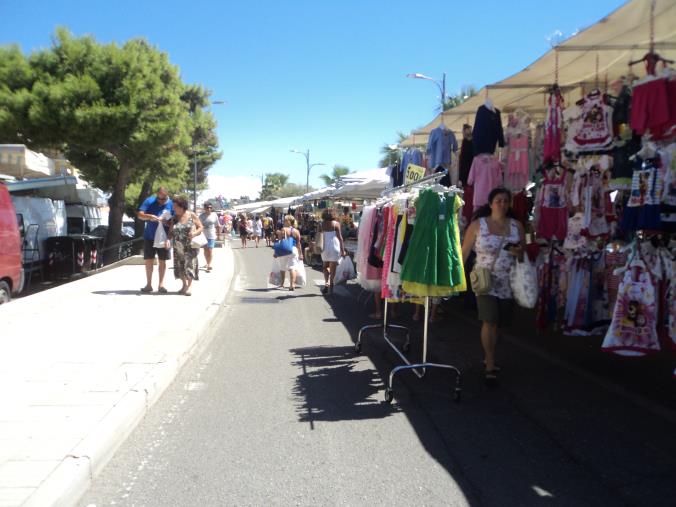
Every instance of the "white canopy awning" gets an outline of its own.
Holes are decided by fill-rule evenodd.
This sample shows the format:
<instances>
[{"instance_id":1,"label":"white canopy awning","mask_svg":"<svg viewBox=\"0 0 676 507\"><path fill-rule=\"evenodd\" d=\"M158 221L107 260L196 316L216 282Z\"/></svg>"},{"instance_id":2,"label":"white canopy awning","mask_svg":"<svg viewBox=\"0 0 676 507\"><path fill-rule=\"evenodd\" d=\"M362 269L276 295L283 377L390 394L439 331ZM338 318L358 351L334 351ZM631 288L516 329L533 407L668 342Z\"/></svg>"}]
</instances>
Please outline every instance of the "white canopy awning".
<instances>
[{"instance_id":1,"label":"white canopy awning","mask_svg":"<svg viewBox=\"0 0 676 507\"><path fill-rule=\"evenodd\" d=\"M292 197L287 197L274 200L269 203L271 207L276 208L283 208L291 206L300 196L294 196Z\"/></svg>"},{"instance_id":2,"label":"white canopy awning","mask_svg":"<svg viewBox=\"0 0 676 507\"><path fill-rule=\"evenodd\" d=\"M459 106L443 113L443 123L460 137L463 123L473 124L476 111L488 96L504 114L519 108L527 111L534 120L544 118L546 93L549 86L556 81L556 62L558 53L558 83L562 90L566 104L571 104L593 89L628 73L628 62L642 58L648 52L650 40L650 0L632 0L592 26L571 37L513 76L483 88L478 93ZM667 59L676 59L676 2L672 0L657 0L654 19L655 51ZM411 133L399 146L404 147L427 144L429 132L441 124L442 115L438 115L431 123ZM637 75L645 75L645 69L641 64L632 68ZM502 119L507 122L507 114Z\"/></svg>"},{"instance_id":3,"label":"white canopy awning","mask_svg":"<svg viewBox=\"0 0 676 507\"><path fill-rule=\"evenodd\" d=\"M386 168L376 169L377 170L362 171L358 173L354 173L346 176L351 176L354 178L335 190L332 194L332 198L349 199L376 199L388 187L390 180ZM341 181L346 181L342 178Z\"/></svg>"}]
</instances>

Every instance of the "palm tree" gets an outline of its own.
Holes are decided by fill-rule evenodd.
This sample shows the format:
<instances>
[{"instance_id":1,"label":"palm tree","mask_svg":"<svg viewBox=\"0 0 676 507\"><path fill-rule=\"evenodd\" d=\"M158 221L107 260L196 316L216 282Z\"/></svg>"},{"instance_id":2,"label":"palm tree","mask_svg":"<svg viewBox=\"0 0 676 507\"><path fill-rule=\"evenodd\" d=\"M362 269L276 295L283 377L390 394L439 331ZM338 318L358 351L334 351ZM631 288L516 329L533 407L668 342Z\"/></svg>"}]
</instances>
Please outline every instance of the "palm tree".
<instances>
[{"instance_id":1,"label":"palm tree","mask_svg":"<svg viewBox=\"0 0 676 507\"><path fill-rule=\"evenodd\" d=\"M444 111L451 109L458 106L464 102L471 97L476 95L479 91L472 85L466 85L461 88L460 93L447 97L443 107Z\"/></svg>"},{"instance_id":2,"label":"palm tree","mask_svg":"<svg viewBox=\"0 0 676 507\"><path fill-rule=\"evenodd\" d=\"M351 172L348 167L343 166L339 165L334 165L331 175L323 174L318 177L324 182L326 186L330 186L336 182L342 177L350 173Z\"/></svg>"},{"instance_id":3,"label":"palm tree","mask_svg":"<svg viewBox=\"0 0 676 507\"><path fill-rule=\"evenodd\" d=\"M401 132L397 132L397 140L395 144L395 149L391 148L392 145L388 144L383 144L379 151L382 156L379 162L379 167L387 167L397 162L399 156L397 150L397 146L407 138L407 135Z\"/></svg>"}]
</instances>

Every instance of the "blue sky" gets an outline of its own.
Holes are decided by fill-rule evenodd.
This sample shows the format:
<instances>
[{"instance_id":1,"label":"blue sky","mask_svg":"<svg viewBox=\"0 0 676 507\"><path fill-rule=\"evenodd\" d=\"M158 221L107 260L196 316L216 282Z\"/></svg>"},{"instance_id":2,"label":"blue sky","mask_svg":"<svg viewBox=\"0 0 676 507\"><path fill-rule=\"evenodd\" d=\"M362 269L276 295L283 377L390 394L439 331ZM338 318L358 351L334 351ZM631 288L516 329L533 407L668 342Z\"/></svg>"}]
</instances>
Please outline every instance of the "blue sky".
<instances>
[{"instance_id":1,"label":"blue sky","mask_svg":"<svg viewBox=\"0 0 676 507\"><path fill-rule=\"evenodd\" d=\"M594 23L623 4L622 0L569 0L562 5L540 0L467 2L427 0L415 2L371 0L260 1L198 0L178 2L170 0L30 0L0 0L0 44L18 43L25 52L49 45L56 26L66 26L76 35L93 34L100 42L121 41L142 36L170 56L186 82L200 83L213 91L213 100L228 100L225 106L213 106L223 158L211 171L214 185L235 193L254 187L263 172L289 173L293 182L305 183L305 159L289 149L311 150L311 162L325 162L329 167L315 167L310 182L319 187L318 175L338 163L356 170L376 168L381 144L395 141L397 131L409 132L433 119L439 91L432 83L405 78L406 73L419 72L438 78L447 71L447 93L455 93L464 85L480 86L505 78L531 63L549 48L547 37L558 30L567 36Z\"/></svg>"}]
</instances>

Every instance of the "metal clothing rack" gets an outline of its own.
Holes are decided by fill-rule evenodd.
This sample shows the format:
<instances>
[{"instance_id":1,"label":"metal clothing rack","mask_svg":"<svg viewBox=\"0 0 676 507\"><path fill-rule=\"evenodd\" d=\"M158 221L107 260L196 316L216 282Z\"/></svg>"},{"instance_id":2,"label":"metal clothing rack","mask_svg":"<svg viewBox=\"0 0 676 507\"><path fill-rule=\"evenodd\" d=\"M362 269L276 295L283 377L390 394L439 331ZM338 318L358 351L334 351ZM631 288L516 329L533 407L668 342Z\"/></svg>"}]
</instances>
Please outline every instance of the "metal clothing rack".
<instances>
[{"instance_id":1,"label":"metal clothing rack","mask_svg":"<svg viewBox=\"0 0 676 507\"><path fill-rule=\"evenodd\" d=\"M456 379L453 391L453 400L458 403L461 399L461 381L462 373L456 366L445 364L427 362L429 314L429 296L426 296L424 306L423 349L421 362L412 364L404 354L408 354L410 350L410 331L407 327L388 323L388 300L385 299L382 324L367 325L361 328L354 346L357 354L361 352L362 346L362 334L369 329L377 329L382 328L382 336L386 343L400 358L405 363L395 367L391 370L384 396L385 402L392 403L394 396L393 385L394 377L399 371L410 370L421 380L425 375L427 368L440 368L452 370L456 373ZM441 172L421 179L419 181L384 191L384 196L394 191L417 186L423 183L434 181L445 176L447 172ZM406 339L401 351L390 339L387 329L398 329L406 332ZM458 189L451 189L452 192L461 193Z\"/></svg>"}]
</instances>

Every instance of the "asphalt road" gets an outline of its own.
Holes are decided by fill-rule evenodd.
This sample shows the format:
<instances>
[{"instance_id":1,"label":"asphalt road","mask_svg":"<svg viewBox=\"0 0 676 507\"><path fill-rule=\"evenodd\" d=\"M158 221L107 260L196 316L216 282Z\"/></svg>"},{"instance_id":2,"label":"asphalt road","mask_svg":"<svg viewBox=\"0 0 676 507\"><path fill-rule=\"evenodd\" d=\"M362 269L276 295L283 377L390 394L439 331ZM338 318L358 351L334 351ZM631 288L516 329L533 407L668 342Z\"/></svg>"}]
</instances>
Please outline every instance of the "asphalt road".
<instances>
[{"instance_id":1,"label":"asphalt road","mask_svg":"<svg viewBox=\"0 0 676 507\"><path fill-rule=\"evenodd\" d=\"M672 433L676 419L670 409L653 405L566 362L551 358L511 337L501 345L501 387L492 390L483 385L477 327L472 318L448 316L446 323L432 327L430 350L433 361L454 363L463 370L463 401L456 405L452 400L453 376L444 370L430 370L423 381L406 372L396 376L394 405L383 403L383 382L398 359L375 333L366 338L361 356L355 355L352 344L370 309L356 286L343 287L327 299L311 281L322 279L319 272L308 271L311 284L295 293L265 288L272 250L266 248L239 250L234 242L238 274L214 329L211 345L183 369L178 378L105 469L82 500L80 506L369 505L673 505L673 486L676 482L676 442ZM420 352L420 327L413 327L412 355ZM411 325L407 307L401 322Z\"/></svg>"}]
</instances>

